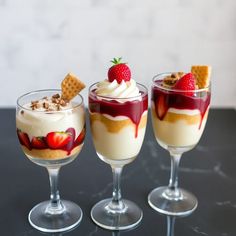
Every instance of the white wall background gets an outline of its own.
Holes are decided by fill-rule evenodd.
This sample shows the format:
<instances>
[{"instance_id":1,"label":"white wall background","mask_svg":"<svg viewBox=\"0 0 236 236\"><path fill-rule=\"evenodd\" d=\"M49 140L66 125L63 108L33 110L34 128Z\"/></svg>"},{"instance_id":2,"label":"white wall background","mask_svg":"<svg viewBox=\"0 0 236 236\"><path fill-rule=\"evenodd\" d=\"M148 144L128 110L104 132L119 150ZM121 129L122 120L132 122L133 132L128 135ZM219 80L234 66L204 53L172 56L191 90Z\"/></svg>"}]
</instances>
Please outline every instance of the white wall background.
<instances>
[{"instance_id":1,"label":"white wall background","mask_svg":"<svg viewBox=\"0 0 236 236\"><path fill-rule=\"evenodd\" d=\"M155 74L166 71L189 70L191 64L211 64L213 68L212 85L213 94L212 105L220 107L236 107L236 0L230 0L56 0L0 0L0 107L15 106L16 98L23 93L33 90L58 87L65 74L70 71L76 73L88 86L92 83L106 78L107 69L110 65L109 60L115 56L123 56L124 60L129 62L134 79L149 86L151 79ZM87 100L87 90L83 94Z\"/></svg>"}]
</instances>

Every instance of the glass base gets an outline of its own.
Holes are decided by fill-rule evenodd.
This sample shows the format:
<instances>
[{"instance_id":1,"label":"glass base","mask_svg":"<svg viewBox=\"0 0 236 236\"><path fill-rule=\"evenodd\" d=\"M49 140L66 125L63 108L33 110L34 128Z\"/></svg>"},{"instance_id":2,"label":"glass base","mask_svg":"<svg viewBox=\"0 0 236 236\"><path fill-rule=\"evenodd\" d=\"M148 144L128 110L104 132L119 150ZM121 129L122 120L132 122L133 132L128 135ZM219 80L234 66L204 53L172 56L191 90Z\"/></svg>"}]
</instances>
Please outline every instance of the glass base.
<instances>
[{"instance_id":1,"label":"glass base","mask_svg":"<svg viewBox=\"0 0 236 236\"><path fill-rule=\"evenodd\" d=\"M108 205L111 201L111 199L106 199L99 202L92 208L91 213L91 217L94 222L99 226L106 229L111 230L123 230L130 229L136 226L141 222L143 215L143 213L141 209L134 203L128 200L123 200L124 205L125 203L125 208L124 212L116 213L114 213L108 212L107 207Z\"/></svg>"},{"instance_id":2,"label":"glass base","mask_svg":"<svg viewBox=\"0 0 236 236\"><path fill-rule=\"evenodd\" d=\"M151 207L155 210L163 214L175 216L185 216L190 214L197 208L198 202L196 197L191 193L183 189L179 188L180 197L172 199L167 196L166 193L169 190L168 187L160 187L155 189L149 194L148 198L148 202Z\"/></svg>"},{"instance_id":3,"label":"glass base","mask_svg":"<svg viewBox=\"0 0 236 236\"><path fill-rule=\"evenodd\" d=\"M31 225L38 230L44 232L61 232L69 230L73 228L79 224L81 222L83 214L81 208L77 205L74 203L69 201L61 200L61 202L64 208L61 214L52 214L46 213L46 210L50 202L48 201L42 202L37 205L31 210L29 214L28 219Z\"/></svg>"}]
</instances>

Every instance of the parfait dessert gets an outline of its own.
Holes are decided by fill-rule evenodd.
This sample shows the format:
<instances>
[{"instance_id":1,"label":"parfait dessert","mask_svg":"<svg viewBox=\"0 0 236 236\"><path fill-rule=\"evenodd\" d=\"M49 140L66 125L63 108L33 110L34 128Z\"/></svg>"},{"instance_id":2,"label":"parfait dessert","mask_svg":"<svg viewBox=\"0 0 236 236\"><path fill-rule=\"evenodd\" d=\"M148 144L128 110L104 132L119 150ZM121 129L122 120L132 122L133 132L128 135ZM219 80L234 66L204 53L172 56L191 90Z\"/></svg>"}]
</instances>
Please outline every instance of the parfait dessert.
<instances>
[{"instance_id":1,"label":"parfait dessert","mask_svg":"<svg viewBox=\"0 0 236 236\"><path fill-rule=\"evenodd\" d=\"M149 196L149 202L152 207L158 211L168 214L175 215L187 214L193 211L197 205L197 200L193 195L184 190L182 191L177 188L177 170L181 155L185 152L190 150L195 147L199 141L204 130L208 115L211 95L210 86L210 81L211 67L207 66L198 66L192 66L190 73L179 72L171 73L165 73L155 76L153 80L151 104L153 129L157 141L161 146L169 151L171 155L172 165L170 184L168 188L162 187L154 190Z\"/></svg>"},{"instance_id":2,"label":"parfait dessert","mask_svg":"<svg viewBox=\"0 0 236 236\"><path fill-rule=\"evenodd\" d=\"M49 173L51 188L51 201L41 203L31 210L29 216L29 220L32 226L44 232L58 232L70 229L80 222L82 215L81 209L74 203L67 201L61 201L57 187L57 180L59 171L61 166L69 163L79 154L83 145L85 134L85 115L82 96L78 94L84 87L83 83L70 73L66 76L61 85L62 90L53 89L36 91L28 93L22 96L17 100L16 121L17 134L23 151L30 160L39 165L46 167Z\"/></svg>"},{"instance_id":3,"label":"parfait dessert","mask_svg":"<svg viewBox=\"0 0 236 236\"><path fill-rule=\"evenodd\" d=\"M114 181L114 186L113 199L107 199L98 203L92 210L91 215L93 220L100 226L104 228L117 230L130 228L139 223L142 217L142 212L135 204L129 201L121 199L119 184L119 179L123 166L133 161L137 156L141 148L144 138L147 120L148 98L147 89L142 85L137 83L131 76L131 72L127 64L121 62L121 58L112 60L113 65L108 72L108 78L91 86L89 92L89 109L91 130L94 144L97 154L102 160L111 165L113 171Z\"/></svg>"},{"instance_id":4,"label":"parfait dessert","mask_svg":"<svg viewBox=\"0 0 236 236\"><path fill-rule=\"evenodd\" d=\"M151 106L152 110L152 119L155 136L161 146L165 148L168 146L182 148L186 147L188 149L195 146L198 142L203 132L207 119L210 102L210 91L200 91L203 87L197 82L193 73L184 74L183 72L176 72L178 73L163 74L155 81L152 90L152 102Z\"/></svg>"},{"instance_id":5,"label":"parfait dessert","mask_svg":"<svg viewBox=\"0 0 236 236\"><path fill-rule=\"evenodd\" d=\"M47 94L48 95L25 104L19 110L16 117L17 134L22 148L24 152L30 159L38 164L45 165L61 164L69 162L78 155L82 147L85 133L85 117L83 107L79 106L75 108L78 104L75 102L68 102L60 96L59 91L51 90L47 91L40 91L40 96Z\"/></svg>"}]
</instances>

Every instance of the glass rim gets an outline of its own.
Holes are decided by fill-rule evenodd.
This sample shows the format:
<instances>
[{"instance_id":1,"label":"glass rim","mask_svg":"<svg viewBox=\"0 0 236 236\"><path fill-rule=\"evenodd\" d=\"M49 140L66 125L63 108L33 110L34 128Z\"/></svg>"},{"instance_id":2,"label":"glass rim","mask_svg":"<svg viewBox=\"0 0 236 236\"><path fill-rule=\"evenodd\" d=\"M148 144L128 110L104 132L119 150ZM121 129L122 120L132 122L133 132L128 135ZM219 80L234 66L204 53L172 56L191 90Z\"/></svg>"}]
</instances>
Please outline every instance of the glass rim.
<instances>
[{"instance_id":1,"label":"glass rim","mask_svg":"<svg viewBox=\"0 0 236 236\"><path fill-rule=\"evenodd\" d=\"M157 87L164 90L172 92L194 92L196 93L205 91L209 91L209 90L211 86L211 81L210 81L208 86L204 88L191 90L183 90L179 89L167 88L157 84L158 83L155 83L157 78L159 77L168 76L166 75L171 75L173 73L178 73L176 72L163 72L165 73L161 73L156 75L152 78L152 82L153 86Z\"/></svg>"},{"instance_id":2,"label":"glass rim","mask_svg":"<svg viewBox=\"0 0 236 236\"><path fill-rule=\"evenodd\" d=\"M130 97L117 97L119 98L115 97L107 96L99 95L92 91L92 87L99 83L100 82L97 82L93 83L91 86L90 84L89 90L89 94L91 93L96 95L97 97L107 99L114 100L118 100L116 99L122 100L133 99L142 97L142 98L146 95L148 94L148 90L146 86L140 83L136 82L136 84L144 88L145 92L143 94Z\"/></svg>"},{"instance_id":3,"label":"glass rim","mask_svg":"<svg viewBox=\"0 0 236 236\"><path fill-rule=\"evenodd\" d=\"M84 99L82 95L81 94L77 94L76 96L80 97L81 101L79 103L72 107L57 111L58 110L52 111L42 111L34 110L27 108L20 104L20 100L27 96L35 94L38 94L42 92L60 92L63 90L59 89L43 89L41 90L36 90L26 93L22 95L17 98L17 106L24 110L31 111L31 112L44 113L61 113L74 110L75 109L83 105L84 101Z\"/></svg>"}]
</instances>

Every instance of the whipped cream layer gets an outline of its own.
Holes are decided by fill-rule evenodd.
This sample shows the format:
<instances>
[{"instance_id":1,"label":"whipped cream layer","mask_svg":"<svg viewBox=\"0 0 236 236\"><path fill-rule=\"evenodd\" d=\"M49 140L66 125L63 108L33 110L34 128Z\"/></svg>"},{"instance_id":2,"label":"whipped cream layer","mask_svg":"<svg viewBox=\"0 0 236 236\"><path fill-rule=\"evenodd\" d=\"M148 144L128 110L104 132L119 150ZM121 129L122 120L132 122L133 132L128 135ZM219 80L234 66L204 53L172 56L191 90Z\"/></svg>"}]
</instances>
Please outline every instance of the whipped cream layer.
<instances>
[{"instance_id":1,"label":"whipped cream layer","mask_svg":"<svg viewBox=\"0 0 236 236\"><path fill-rule=\"evenodd\" d=\"M46 136L50 132L65 131L71 127L75 129L76 133L76 138L80 133L84 126L85 121L85 117L84 112L82 107L78 107L71 110L57 111L49 112L45 112L38 110L40 109L34 110L19 110L16 116L16 124L17 128L23 132L27 133L30 139L33 137ZM70 103L67 107L68 108L73 106ZM28 108L29 104L27 104L23 107ZM44 108L39 108L42 109Z\"/></svg>"},{"instance_id":2,"label":"whipped cream layer","mask_svg":"<svg viewBox=\"0 0 236 236\"><path fill-rule=\"evenodd\" d=\"M95 93L99 96L106 97L105 99L110 100L115 100L122 103L123 102L135 100L142 100L141 94L135 80L131 79L130 81L126 81L126 83L123 79L120 84L115 80L111 81L110 83L107 79L103 81L102 81L97 84L97 87Z\"/></svg>"}]
</instances>

